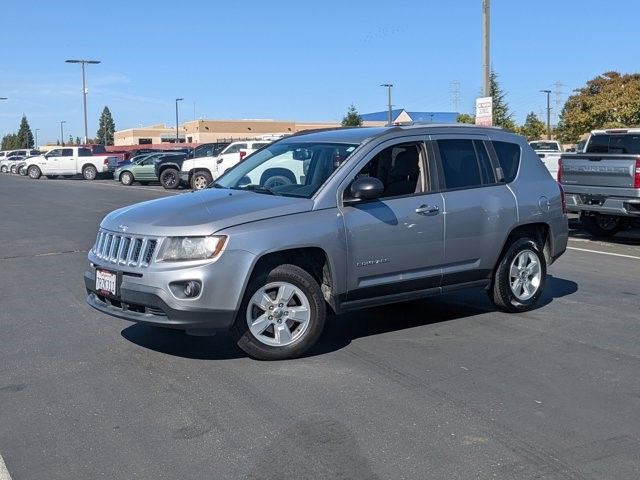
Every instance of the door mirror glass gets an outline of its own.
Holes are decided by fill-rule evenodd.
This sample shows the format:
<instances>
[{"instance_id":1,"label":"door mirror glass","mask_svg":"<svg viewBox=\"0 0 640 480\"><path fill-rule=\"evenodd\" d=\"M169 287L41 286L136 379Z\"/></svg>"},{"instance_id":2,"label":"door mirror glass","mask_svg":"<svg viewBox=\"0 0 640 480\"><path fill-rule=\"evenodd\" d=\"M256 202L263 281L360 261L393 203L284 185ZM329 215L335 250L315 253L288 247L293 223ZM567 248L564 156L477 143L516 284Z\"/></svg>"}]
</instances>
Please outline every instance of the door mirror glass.
<instances>
[{"instance_id":1,"label":"door mirror glass","mask_svg":"<svg viewBox=\"0 0 640 480\"><path fill-rule=\"evenodd\" d=\"M360 177L351 184L350 191L352 198L362 200L372 200L381 197L384 191L384 185L381 180L375 177Z\"/></svg>"}]
</instances>

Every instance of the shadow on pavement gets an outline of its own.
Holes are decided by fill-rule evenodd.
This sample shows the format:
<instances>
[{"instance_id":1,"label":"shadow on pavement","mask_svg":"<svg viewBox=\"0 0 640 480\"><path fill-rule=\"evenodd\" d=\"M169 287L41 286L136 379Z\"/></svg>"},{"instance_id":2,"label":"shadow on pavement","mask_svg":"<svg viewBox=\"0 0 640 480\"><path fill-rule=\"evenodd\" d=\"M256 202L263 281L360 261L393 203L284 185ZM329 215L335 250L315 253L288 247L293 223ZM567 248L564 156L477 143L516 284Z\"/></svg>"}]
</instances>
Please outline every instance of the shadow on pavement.
<instances>
[{"instance_id":1,"label":"shadow on pavement","mask_svg":"<svg viewBox=\"0 0 640 480\"><path fill-rule=\"evenodd\" d=\"M314 356L332 352L345 347L354 339L464 318L496 311L484 290L475 289L418 300L387 305L330 317L322 337L316 346L312 348L306 356ZM129 341L142 347L159 352L185 358L204 360L219 360L239 358L247 356L235 344L230 334L221 332L212 337L200 337L187 335L178 331L135 324L121 331L122 336ZM564 297L577 292L578 286L575 282L549 275L541 301L540 307L550 304L554 299Z\"/></svg>"}]
</instances>

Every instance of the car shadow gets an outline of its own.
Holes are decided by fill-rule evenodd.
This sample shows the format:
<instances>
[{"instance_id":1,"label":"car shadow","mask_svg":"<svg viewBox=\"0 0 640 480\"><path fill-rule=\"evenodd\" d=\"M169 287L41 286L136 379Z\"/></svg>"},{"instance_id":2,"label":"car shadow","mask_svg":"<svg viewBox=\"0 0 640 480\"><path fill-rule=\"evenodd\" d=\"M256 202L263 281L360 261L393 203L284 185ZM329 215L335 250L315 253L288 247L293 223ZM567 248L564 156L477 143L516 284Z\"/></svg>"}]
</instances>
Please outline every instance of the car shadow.
<instances>
[{"instance_id":1,"label":"car shadow","mask_svg":"<svg viewBox=\"0 0 640 480\"><path fill-rule=\"evenodd\" d=\"M489 299L485 291L480 289L470 289L440 296L370 308L330 317L320 341L304 356L309 357L330 353L346 347L355 339L460 319L497 311ZM121 335L127 340L144 348L179 357L202 360L220 360L240 358L247 355L236 346L229 332L221 332L212 337L200 337L187 335L178 331L135 324L122 330ZM540 308L551 303L556 299L571 295L578 291L578 286L575 282L549 275L540 304Z\"/></svg>"},{"instance_id":2,"label":"car shadow","mask_svg":"<svg viewBox=\"0 0 640 480\"><path fill-rule=\"evenodd\" d=\"M602 242L612 244L631 246L636 246L640 245L640 228L634 227L633 226L617 233L612 237L604 238L596 238L592 236L583 229L579 220L576 218L569 220L569 237L575 239L584 240L588 240L596 242Z\"/></svg>"}]
</instances>

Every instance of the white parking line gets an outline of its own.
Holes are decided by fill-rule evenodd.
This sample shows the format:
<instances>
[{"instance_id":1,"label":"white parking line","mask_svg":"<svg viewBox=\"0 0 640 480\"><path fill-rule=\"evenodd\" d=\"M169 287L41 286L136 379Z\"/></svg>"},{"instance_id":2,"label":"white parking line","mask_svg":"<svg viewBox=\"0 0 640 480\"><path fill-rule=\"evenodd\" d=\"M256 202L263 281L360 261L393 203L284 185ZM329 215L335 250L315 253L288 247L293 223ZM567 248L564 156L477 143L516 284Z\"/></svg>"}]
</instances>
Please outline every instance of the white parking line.
<instances>
[{"instance_id":1,"label":"white parking line","mask_svg":"<svg viewBox=\"0 0 640 480\"><path fill-rule=\"evenodd\" d=\"M568 248L566 249L579 251L599 254L620 257L625 258L629 258L633 259L640 260L640 256L636 256L614 253L610 252L606 252L595 250L586 249L574 247L566 247Z\"/></svg>"},{"instance_id":2,"label":"white parking line","mask_svg":"<svg viewBox=\"0 0 640 480\"><path fill-rule=\"evenodd\" d=\"M3 459L1 455L0 456L0 480L11 480L11 477L8 471Z\"/></svg>"}]
</instances>

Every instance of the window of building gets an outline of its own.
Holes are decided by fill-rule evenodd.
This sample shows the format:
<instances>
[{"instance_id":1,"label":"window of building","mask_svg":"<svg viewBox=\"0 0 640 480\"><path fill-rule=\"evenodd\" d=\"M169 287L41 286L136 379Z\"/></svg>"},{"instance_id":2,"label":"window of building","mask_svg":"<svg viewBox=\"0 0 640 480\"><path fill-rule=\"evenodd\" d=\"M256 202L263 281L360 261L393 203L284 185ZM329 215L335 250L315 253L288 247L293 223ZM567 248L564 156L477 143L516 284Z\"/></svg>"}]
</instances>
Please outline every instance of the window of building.
<instances>
[{"instance_id":1,"label":"window of building","mask_svg":"<svg viewBox=\"0 0 640 480\"><path fill-rule=\"evenodd\" d=\"M138 144L143 145L152 144L152 139L150 138L139 138L138 143Z\"/></svg>"}]
</instances>

